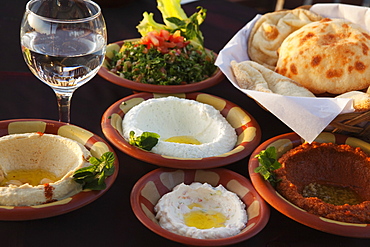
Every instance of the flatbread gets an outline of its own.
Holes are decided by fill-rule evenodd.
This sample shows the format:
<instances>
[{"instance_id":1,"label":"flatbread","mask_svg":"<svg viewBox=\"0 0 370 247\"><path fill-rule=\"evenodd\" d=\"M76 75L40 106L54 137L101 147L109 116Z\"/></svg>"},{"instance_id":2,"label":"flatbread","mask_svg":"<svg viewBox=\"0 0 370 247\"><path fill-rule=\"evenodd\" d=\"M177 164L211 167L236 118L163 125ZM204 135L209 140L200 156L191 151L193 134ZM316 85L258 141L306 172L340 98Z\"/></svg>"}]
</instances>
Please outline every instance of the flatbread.
<instances>
[{"instance_id":1,"label":"flatbread","mask_svg":"<svg viewBox=\"0 0 370 247\"><path fill-rule=\"evenodd\" d=\"M271 70L255 62L251 61L245 61L238 63L232 60L231 65L233 72L240 87L244 89L253 90L269 93L274 93L287 96L310 97L315 97L315 95L294 81Z\"/></svg>"},{"instance_id":2,"label":"flatbread","mask_svg":"<svg viewBox=\"0 0 370 247\"><path fill-rule=\"evenodd\" d=\"M284 40L279 50L279 57L276 69L277 72L296 81L311 91L316 94L328 93L335 94L340 94L351 91L362 90L370 86L370 34L358 25L342 19L330 19L326 18L318 22L311 23L292 33Z\"/></svg>"},{"instance_id":3,"label":"flatbread","mask_svg":"<svg viewBox=\"0 0 370 247\"><path fill-rule=\"evenodd\" d=\"M264 14L255 24L251 31L248 41L248 54L251 60L261 64L272 70L275 68L278 57L277 51L285 38L290 34L305 25L312 22L321 20L322 17L308 10L297 8L297 9L274 12Z\"/></svg>"},{"instance_id":4,"label":"flatbread","mask_svg":"<svg viewBox=\"0 0 370 247\"><path fill-rule=\"evenodd\" d=\"M370 94L360 91L352 91L336 96L336 98L348 98L353 99L353 106L355 110L361 112L370 110Z\"/></svg>"}]
</instances>

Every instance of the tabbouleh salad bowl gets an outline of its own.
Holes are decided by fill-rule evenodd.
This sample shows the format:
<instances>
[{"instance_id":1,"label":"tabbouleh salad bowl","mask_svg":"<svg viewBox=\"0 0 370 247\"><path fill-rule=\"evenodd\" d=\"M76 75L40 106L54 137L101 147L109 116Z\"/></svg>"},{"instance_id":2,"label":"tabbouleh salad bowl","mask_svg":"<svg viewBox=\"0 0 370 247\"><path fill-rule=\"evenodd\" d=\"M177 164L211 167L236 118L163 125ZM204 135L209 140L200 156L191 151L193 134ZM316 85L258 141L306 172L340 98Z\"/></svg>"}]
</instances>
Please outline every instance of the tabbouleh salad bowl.
<instances>
[{"instance_id":1,"label":"tabbouleh salad bowl","mask_svg":"<svg viewBox=\"0 0 370 247\"><path fill-rule=\"evenodd\" d=\"M107 66L108 60L114 56L113 50L119 51L124 42L129 41L134 41L139 39L132 39L128 40L124 40L113 43L107 46L107 52L105 56L105 60L101 68L98 73L101 77L117 85L124 87L129 88L135 91L143 92L164 93L183 93L199 91L213 86L218 84L224 79L224 75L218 67L212 76L202 81L195 83L183 85L160 85L140 83L120 77L120 76L112 72L110 72ZM214 55L218 55L215 52ZM210 50L206 50L210 52Z\"/></svg>"},{"instance_id":2,"label":"tabbouleh salad bowl","mask_svg":"<svg viewBox=\"0 0 370 247\"><path fill-rule=\"evenodd\" d=\"M261 131L259 126L255 119L247 112L233 103L222 98L204 93L197 92L182 94L172 94L172 96L189 99L214 106L226 119L236 131L237 135L237 142L234 148L230 151L221 155L204 158L181 158L165 156L144 150L129 144L122 135L122 121L129 110L133 107L148 99L169 96L169 94L161 94L142 92L124 98L118 101L108 108L103 115L101 124L104 135L113 145L123 152L135 158L143 161L149 163L164 167L187 169L202 169L218 167L230 164L240 160L248 156L260 142L261 136Z\"/></svg>"},{"instance_id":3,"label":"tabbouleh salad bowl","mask_svg":"<svg viewBox=\"0 0 370 247\"><path fill-rule=\"evenodd\" d=\"M261 198L247 178L237 173L227 169L221 168L202 170L187 170L163 168L159 168L150 172L139 179L132 189L130 199L132 208L136 216L142 224L155 233L170 240L184 244L187 246L224 246L238 243L246 240L258 234L266 225L270 216L270 211L265 201ZM227 238L211 239L197 239L179 235L166 230L159 225L158 221L155 217L154 207L162 196L171 191L174 187L182 182L189 185L193 182L207 183L215 187L221 184L228 190L237 194L245 205L248 216L248 221L246 227L238 234Z\"/></svg>"},{"instance_id":4,"label":"tabbouleh salad bowl","mask_svg":"<svg viewBox=\"0 0 370 247\"><path fill-rule=\"evenodd\" d=\"M293 132L274 137L266 141L256 148L256 150L251 154L248 169L252 183L257 191L266 201L268 203L277 210L288 217L304 225L325 232L343 236L361 238L370 238L370 224L362 224L348 223L332 220L309 213L290 202L277 192L273 186L262 177L259 173L255 173L254 169L259 166L259 161L255 156L272 145L276 148L278 156L279 157L284 153L297 146L301 145L305 141L299 136ZM326 132L322 132L315 140L316 142L325 143L330 142L338 144L347 144L354 147L360 147L365 152L370 153L370 144L359 139L343 135Z\"/></svg>"}]
</instances>

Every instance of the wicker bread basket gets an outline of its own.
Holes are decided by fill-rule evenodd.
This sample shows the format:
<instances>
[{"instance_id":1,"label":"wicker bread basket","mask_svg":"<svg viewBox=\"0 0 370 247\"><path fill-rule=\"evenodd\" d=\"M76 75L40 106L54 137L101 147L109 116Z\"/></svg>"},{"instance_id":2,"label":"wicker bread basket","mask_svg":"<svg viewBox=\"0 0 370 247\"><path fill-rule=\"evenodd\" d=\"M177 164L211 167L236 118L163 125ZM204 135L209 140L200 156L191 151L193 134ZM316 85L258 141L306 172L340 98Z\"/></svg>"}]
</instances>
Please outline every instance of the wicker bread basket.
<instances>
[{"instance_id":1,"label":"wicker bread basket","mask_svg":"<svg viewBox=\"0 0 370 247\"><path fill-rule=\"evenodd\" d=\"M367 111L347 113L338 115L329 125L325 130L329 132L338 133L355 137L363 140L370 143L370 110ZM284 0L278 0L276 6L276 10L274 11L279 11L284 9ZM312 5L304 5L297 8L301 8L309 10Z\"/></svg>"},{"instance_id":2,"label":"wicker bread basket","mask_svg":"<svg viewBox=\"0 0 370 247\"><path fill-rule=\"evenodd\" d=\"M347 113L338 115L327 127L324 131L329 132L341 134L349 136L352 136L370 143L370 110L365 111L361 112L354 111L356 112ZM263 110L269 111L257 101L256 102Z\"/></svg>"},{"instance_id":3,"label":"wicker bread basket","mask_svg":"<svg viewBox=\"0 0 370 247\"><path fill-rule=\"evenodd\" d=\"M361 108L361 111L357 110L351 113L346 113L338 115L323 131L343 134L349 136L355 137L370 143L370 108ZM231 60L251 60L251 58L234 56L241 48L244 53L248 53L247 49L243 46L238 46L231 42L227 48L220 51L220 54L227 58L231 58ZM236 34L236 39L233 41L242 41L248 43L248 36L245 35L245 32L241 32ZM240 87L235 78L233 82L233 75L228 70L224 69L223 71L231 80L234 84L239 90L243 91L243 88ZM327 93L325 94L315 95L318 97L333 98L339 96ZM253 98L258 105L264 110L269 111L263 104L247 93L248 96ZM222 67L229 63L228 59L223 59L225 60L219 61L219 65L222 69ZM297 8L310 10L312 6L310 5L304 5ZM370 86L369 89L357 90L365 92L370 95ZM243 31L253 28L250 26L240 30ZM287 10L280 7L276 12L283 10ZM303 120L304 124L308 123L304 120ZM319 129L316 131L320 131L323 129ZM285 1L279 1L280 3ZM355 106L354 104L354 108L357 109ZM247 50L243 50L244 48ZM277 116L278 118L281 116ZM247 37L244 39L242 38Z\"/></svg>"},{"instance_id":4,"label":"wicker bread basket","mask_svg":"<svg viewBox=\"0 0 370 247\"><path fill-rule=\"evenodd\" d=\"M326 131L330 131L334 133L339 133L348 135L356 137L370 143L370 110L367 111L347 113L338 115L330 124L326 130Z\"/></svg>"}]
</instances>

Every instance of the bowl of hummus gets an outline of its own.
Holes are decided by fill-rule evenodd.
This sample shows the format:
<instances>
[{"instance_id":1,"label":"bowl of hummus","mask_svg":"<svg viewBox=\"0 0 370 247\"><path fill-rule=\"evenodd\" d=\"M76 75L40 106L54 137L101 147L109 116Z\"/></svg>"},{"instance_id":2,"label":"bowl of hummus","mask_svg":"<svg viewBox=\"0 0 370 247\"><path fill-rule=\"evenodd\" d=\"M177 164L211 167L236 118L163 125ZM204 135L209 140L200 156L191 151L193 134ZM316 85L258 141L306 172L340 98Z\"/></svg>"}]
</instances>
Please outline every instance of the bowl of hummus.
<instances>
[{"instance_id":1,"label":"bowl of hummus","mask_svg":"<svg viewBox=\"0 0 370 247\"><path fill-rule=\"evenodd\" d=\"M248 156L259 143L261 136L261 132L258 124L250 114L238 106L227 100L212 95L196 92L198 93L175 94L138 93L121 99L108 108L102 118L102 130L107 139L120 150L137 159L160 166L185 169L212 168L230 164ZM150 142L149 138L155 143L148 149L146 144Z\"/></svg>"},{"instance_id":2,"label":"bowl of hummus","mask_svg":"<svg viewBox=\"0 0 370 247\"><path fill-rule=\"evenodd\" d=\"M118 170L118 160L114 160L114 172L105 181L105 188L97 190L87 188L84 183L79 183L74 177L76 171L92 165L89 161L92 156L99 159L109 152L115 156L112 148L100 137L80 127L51 120L33 119L0 120L0 194L0 220L27 220L50 217L66 213L79 208L97 199L107 191L115 180Z\"/></svg>"},{"instance_id":3,"label":"bowl of hummus","mask_svg":"<svg viewBox=\"0 0 370 247\"><path fill-rule=\"evenodd\" d=\"M131 192L131 206L136 216L148 229L165 238L189 246L222 246L234 244L247 240L257 234L264 228L268 221L270 213L269 208L257 193L248 179L243 176L228 169L218 168L203 170L175 169L171 168L159 168L150 172L137 181Z\"/></svg>"},{"instance_id":4,"label":"bowl of hummus","mask_svg":"<svg viewBox=\"0 0 370 247\"><path fill-rule=\"evenodd\" d=\"M307 143L295 133L284 134L270 139L261 144L252 154L249 163L249 172L252 183L261 196L272 206L283 214L302 224L321 231L333 234L350 237L369 238L369 213L368 178L370 174L370 144L362 140L356 138L338 134L323 132L311 143ZM281 165L271 170L274 176L269 178L269 181L265 180L258 169L265 166L259 156L264 152L266 153L270 150L276 150L274 159Z\"/></svg>"}]
</instances>

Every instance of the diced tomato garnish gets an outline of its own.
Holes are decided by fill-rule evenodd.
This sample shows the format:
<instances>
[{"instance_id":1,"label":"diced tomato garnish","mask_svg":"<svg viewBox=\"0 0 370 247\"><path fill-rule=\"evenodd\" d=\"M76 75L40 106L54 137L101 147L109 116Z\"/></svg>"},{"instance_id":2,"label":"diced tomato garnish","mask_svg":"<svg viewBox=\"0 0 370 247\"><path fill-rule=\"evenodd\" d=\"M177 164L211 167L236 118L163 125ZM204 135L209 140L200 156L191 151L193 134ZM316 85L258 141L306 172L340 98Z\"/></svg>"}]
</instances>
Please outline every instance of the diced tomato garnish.
<instances>
[{"instance_id":1,"label":"diced tomato garnish","mask_svg":"<svg viewBox=\"0 0 370 247\"><path fill-rule=\"evenodd\" d=\"M162 29L161 31L160 29L160 36L164 38L164 40L169 40L170 36L171 36L170 32L167 31Z\"/></svg>"},{"instance_id":2,"label":"diced tomato garnish","mask_svg":"<svg viewBox=\"0 0 370 247\"><path fill-rule=\"evenodd\" d=\"M170 49L175 48L180 49L185 47L190 43L189 41L185 41L185 37L181 36L180 31L177 31L173 34L172 34L166 30L161 30L158 32L159 31L154 31L150 32L145 36L141 39L140 43L146 45L148 49L154 47L159 51L164 54L169 52Z\"/></svg>"}]
</instances>

